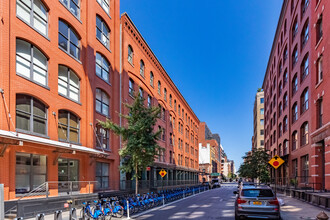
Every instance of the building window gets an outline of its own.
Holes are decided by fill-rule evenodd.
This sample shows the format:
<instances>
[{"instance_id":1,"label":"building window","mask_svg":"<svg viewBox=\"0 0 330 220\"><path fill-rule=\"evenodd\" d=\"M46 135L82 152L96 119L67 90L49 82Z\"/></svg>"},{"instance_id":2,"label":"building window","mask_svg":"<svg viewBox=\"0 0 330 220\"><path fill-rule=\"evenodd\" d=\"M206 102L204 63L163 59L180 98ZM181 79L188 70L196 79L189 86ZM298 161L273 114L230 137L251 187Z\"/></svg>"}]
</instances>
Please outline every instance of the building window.
<instances>
[{"instance_id":1,"label":"building window","mask_svg":"<svg viewBox=\"0 0 330 220\"><path fill-rule=\"evenodd\" d=\"M320 83L323 79L323 56L322 56L318 59L317 64L317 83Z\"/></svg>"},{"instance_id":2,"label":"building window","mask_svg":"<svg viewBox=\"0 0 330 220\"><path fill-rule=\"evenodd\" d=\"M296 45L293 52L292 57L292 68L294 68L294 67L298 61L298 52L297 45Z\"/></svg>"},{"instance_id":3,"label":"building window","mask_svg":"<svg viewBox=\"0 0 330 220\"><path fill-rule=\"evenodd\" d=\"M298 106L297 102L293 105L292 110L292 123L293 123L298 120Z\"/></svg>"},{"instance_id":4,"label":"building window","mask_svg":"<svg viewBox=\"0 0 330 220\"><path fill-rule=\"evenodd\" d=\"M131 45L128 45L128 62L133 65L133 58L134 54L133 49Z\"/></svg>"},{"instance_id":5,"label":"building window","mask_svg":"<svg viewBox=\"0 0 330 220\"><path fill-rule=\"evenodd\" d=\"M75 16L79 19L80 19L80 4L79 0L60 0L61 3Z\"/></svg>"},{"instance_id":6,"label":"building window","mask_svg":"<svg viewBox=\"0 0 330 220\"><path fill-rule=\"evenodd\" d=\"M73 70L65 66L59 64L58 69L58 93L70 99L78 102L79 100L80 84L80 80Z\"/></svg>"},{"instance_id":7,"label":"building window","mask_svg":"<svg viewBox=\"0 0 330 220\"><path fill-rule=\"evenodd\" d=\"M323 17L322 14L321 14L317 22L316 27L316 44L320 41L323 35L322 21Z\"/></svg>"},{"instance_id":8,"label":"building window","mask_svg":"<svg viewBox=\"0 0 330 220\"><path fill-rule=\"evenodd\" d=\"M145 65L143 60L140 60L140 74L144 79L145 75L144 76L145 69Z\"/></svg>"},{"instance_id":9,"label":"building window","mask_svg":"<svg viewBox=\"0 0 330 220\"><path fill-rule=\"evenodd\" d=\"M280 82L279 87L279 97L281 94L283 89L282 84L282 82Z\"/></svg>"},{"instance_id":10,"label":"building window","mask_svg":"<svg viewBox=\"0 0 330 220\"><path fill-rule=\"evenodd\" d=\"M283 53L283 58L284 64L285 62L288 57L288 50L286 45Z\"/></svg>"},{"instance_id":11,"label":"building window","mask_svg":"<svg viewBox=\"0 0 330 220\"><path fill-rule=\"evenodd\" d=\"M31 191L47 181L47 157L43 155L30 154L17 152L16 154L15 189L16 194L20 194L27 193Z\"/></svg>"},{"instance_id":12,"label":"building window","mask_svg":"<svg viewBox=\"0 0 330 220\"><path fill-rule=\"evenodd\" d=\"M20 94L16 94L16 127L18 130L22 130L37 134L46 135L47 135L47 109L45 105L40 101L30 96Z\"/></svg>"},{"instance_id":13,"label":"building window","mask_svg":"<svg viewBox=\"0 0 330 220\"><path fill-rule=\"evenodd\" d=\"M308 111L309 106L308 101L308 89L306 88L303 92L301 96L301 114L305 112L307 109Z\"/></svg>"},{"instance_id":14,"label":"building window","mask_svg":"<svg viewBox=\"0 0 330 220\"><path fill-rule=\"evenodd\" d=\"M110 30L106 23L105 22L101 17L97 16L96 17L96 36L99 41L107 48L110 49Z\"/></svg>"},{"instance_id":15,"label":"building window","mask_svg":"<svg viewBox=\"0 0 330 220\"><path fill-rule=\"evenodd\" d=\"M176 112L177 111L177 107L176 100L174 100L174 111Z\"/></svg>"},{"instance_id":16,"label":"building window","mask_svg":"<svg viewBox=\"0 0 330 220\"><path fill-rule=\"evenodd\" d=\"M264 125L264 119L260 119L260 125Z\"/></svg>"},{"instance_id":17,"label":"building window","mask_svg":"<svg viewBox=\"0 0 330 220\"><path fill-rule=\"evenodd\" d=\"M166 103L167 99L167 90L168 89L164 88L164 100Z\"/></svg>"},{"instance_id":18,"label":"building window","mask_svg":"<svg viewBox=\"0 0 330 220\"><path fill-rule=\"evenodd\" d=\"M285 133L288 129L288 119L286 115L283 120L283 133Z\"/></svg>"},{"instance_id":19,"label":"building window","mask_svg":"<svg viewBox=\"0 0 330 220\"><path fill-rule=\"evenodd\" d=\"M317 102L317 127L320 128L323 126L323 99L319 99Z\"/></svg>"},{"instance_id":20,"label":"building window","mask_svg":"<svg viewBox=\"0 0 330 220\"><path fill-rule=\"evenodd\" d=\"M149 109L152 105L152 98L149 94L148 96L148 99L147 100Z\"/></svg>"},{"instance_id":21,"label":"building window","mask_svg":"<svg viewBox=\"0 0 330 220\"><path fill-rule=\"evenodd\" d=\"M79 143L79 129L80 131L79 122L79 118L75 115L72 113L65 110L59 110L58 123L58 136L60 141L63 141L73 143Z\"/></svg>"},{"instance_id":22,"label":"building window","mask_svg":"<svg viewBox=\"0 0 330 220\"><path fill-rule=\"evenodd\" d=\"M308 53L304 58L302 62L301 69L301 82L306 78L309 73L309 58Z\"/></svg>"},{"instance_id":23,"label":"building window","mask_svg":"<svg viewBox=\"0 0 330 220\"><path fill-rule=\"evenodd\" d=\"M283 75L283 89L285 87L288 81L288 73L286 68Z\"/></svg>"},{"instance_id":24,"label":"building window","mask_svg":"<svg viewBox=\"0 0 330 220\"><path fill-rule=\"evenodd\" d=\"M110 76L110 64L106 58L102 55L100 53L96 53L96 67L95 65L96 71L96 75L103 79L104 81L109 82Z\"/></svg>"},{"instance_id":25,"label":"building window","mask_svg":"<svg viewBox=\"0 0 330 220\"><path fill-rule=\"evenodd\" d=\"M294 95L298 90L298 79L297 74L296 74L293 79L292 82L292 95Z\"/></svg>"},{"instance_id":26,"label":"building window","mask_svg":"<svg viewBox=\"0 0 330 220\"><path fill-rule=\"evenodd\" d=\"M161 83L162 82L158 81L158 93L160 96L161 92Z\"/></svg>"},{"instance_id":27,"label":"building window","mask_svg":"<svg viewBox=\"0 0 330 220\"><path fill-rule=\"evenodd\" d=\"M301 127L301 146L303 146L309 143L308 126L308 122L305 122Z\"/></svg>"},{"instance_id":28,"label":"building window","mask_svg":"<svg viewBox=\"0 0 330 220\"><path fill-rule=\"evenodd\" d=\"M172 108L172 95L170 93L169 100L169 104Z\"/></svg>"},{"instance_id":29,"label":"building window","mask_svg":"<svg viewBox=\"0 0 330 220\"><path fill-rule=\"evenodd\" d=\"M97 88L96 91L96 111L106 116L109 116L109 96L102 90Z\"/></svg>"},{"instance_id":30,"label":"building window","mask_svg":"<svg viewBox=\"0 0 330 220\"><path fill-rule=\"evenodd\" d=\"M109 133L110 133L108 129L104 129L102 126L98 125L96 128L96 137L97 135L96 142L96 147L99 148L107 150L109 150Z\"/></svg>"},{"instance_id":31,"label":"building window","mask_svg":"<svg viewBox=\"0 0 330 220\"><path fill-rule=\"evenodd\" d=\"M282 135L282 123L280 123L279 126L279 133L278 134L280 138Z\"/></svg>"},{"instance_id":32,"label":"building window","mask_svg":"<svg viewBox=\"0 0 330 220\"><path fill-rule=\"evenodd\" d=\"M293 163L292 169L293 167L292 172L293 177L296 177L294 178L298 177L298 163L297 159L293 160L292 161L292 165Z\"/></svg>"},{"instance_id":33,"label":"building window","mask_svg":"<svg viewBox=\"0 0 330 220\"><path fill-rule=\"evenodd\" d=\"M306 156L301 157L301 172L302 180L301 178L302 183L308 183L309 173L309 160L308 155L304 155Z\"/></svg>"},{"instance_id":34,"label":"building window","mask_svg":"<svg viewBox=\"0 0 330 220\"><path fill-rule=\"evenodd\" d=\"M283 145L283 155L287 155L289 153L288 150L288 140L284 140Z\"/></svg>"},{"instance_id":35,"label":"building window","mask_svg":"<svg viewBox=\"0 0 330 220\"><path fill-rule=\"evenodd\" d=\"M132 96L134 96L134 81L131 79L129 79L129 94Z\"/></svg>"},{"instance_id":36,"label":"building window","mask_svg":"<svg viewBox=\"0 0 330 220\"><path fill-rule=\"evenodd\" d=\"M264 115L264 108L261 108L260 110L260 114L263 115Z\"/></svg>"},{"instance_id":37,"label":"building window","mask_svg":"<svg viewBox=\"0 0 330 220\"><path fill-rule=\"evenodd\" d=\"M47 85L48 71L48 61L45 55L41 51L31 44L23 40L17 39L16 42L16 73L21 76L39 84L45 86Z\"/></svg>"},{"instance_id":38,"label":"building window","mask_svg":"<svg viewBox=\"0 0 330 220\"><path fill-rule=\"evenodd\" d=\"M165 108L162 108L162 118L165 122L166 112Z\"/></svg>"},{"instance_id":39,"label":"building window","mask_svg":"<svg viewBox=\"0 0 330 220\"><path fill-rule=\"evenodd\" d=\"M142 88L139 88L139 95L142 100L143 98L143 93L144 93Z\"/></svg>"},{"instance_id":40,"label":"building window","mask_svg":"<svg viewBox=\"0 0 330 220\"><path fill-rule=\"evenodd\" d=\"M302 0L301 4L302 18L307 9L309 4L309 0Z\"/></svg>"},{"instance_id":41,"label":"building window","mask_svg":"<svg viewBox=\"0 0 330 220\"><path fill-rule=\"evenodd\" d=\"M293 12L295 4L294 6L294 0L292 0L291 3L291 15Z\"/></svg>"},{"instance_id":42,"label":"building window","mask_svg":"<svg viewBox=\"0 0 330 220\"><path fill-rule=\"evenodd\" d=\"M97 162L96 165L96 182L97 180L96 188L99 189L105 189L109 188L109 165L110 164L106 163Z\"/></svg>"},{"instance_id":43,"label":"building window","mask_svg":"<svg viewBox=\"0 0 330 220\"><path fill-rule=\"evenodd\" d=\"M288 100L287 93L285 93L283 97L283 110L285 110L288 105Z\"/></svg>"},{"instance_id":44,"label":"building window","mask_svg":"<svg viewBox=\"0 0 330 220\"><path fill-rule=\"evenodd\" d=\"M298 23L297 16L294 21L294 23L292 29L292 42L294 40L298 32Z\"/></svg>"},{"instance_id":45,"label":"building window","mask_svg":"<svg viewBox=\"0 0 330 220\"><path fill-rule=\"evenodd\" d=\"M282 73L282 67L283 69L282 62L280 61L278 70L280 75L281 71Z\"/></svg>"},{"instance_id":46,"label":"building window","mask_svg":"<svg viewBox=\"0 0 330 220\"><path fill-rule=\"evenodd\" d=\"M279 116L283 115L282 114L283 109L282 104L281 102L279 105L279 110L278 108L279 112Z\"/></svg>"},{"instance_id":47,"label":"building window","mask_svg":"<svg viewBox=\"0 0 330 220\"><path fill-rule=\"evenodd\" d=\"M67 53L71 55L77 59L80 60L80 41L77 35L73 30L71 26L60 20L59 21L59 36L58 41L60 49L61 48Z\"/></svg>"},{"instance_id":48,"label":"building window","mask_svg":"<svg viewBox=\"0 0 330 220\"><path fill-rule=\"evenodd\" d=\"M260 135L264 135L264 130L262 128L260 131Z\"/></svg>"},{"instance_id":49,"label":"building window","mask_svg":"<svg viewBox=\"0 0 330 220\"><path fill-rule=\"evenodd\" d=\"M296 150L298 145L298 132L296 131L294 131L292 135L292 151Z\"/></svg>"},{"instance_id":50,"label":"building window","mask_svg":"<svg viewBox=\"0 0 330 220\"><path fill-rule=\"evenodd\" d=\"M260 103L263 104L264 102L264 98L260 98Z\"/></svg>"},{"instance_id":51,"label":"building window","mask_svg":"<svg viewBox=\"0 0 330 220\"><path fill-rule=\"evenodd\" d=\"M307 20L303 28L301 35L301 45L302 45L301 47L303 48L307 42L309 38L309 20Z\"/></svg>"},{"instance_id":52,"label":"building window","mask_svg":"<svg viewBox=\"0 0 330 220\"><path fill-rule=\"evenodd\" d=\"M23 20L29 25L42 34L46 36L48 35L48 10L40 0L28 0L30 1L22 0L18 0L16 1L17 11L16 9L17 16Z\"/></svg>"},{"instance_id":53,"label":"building window","mask_svg":"<svg viewBox=\"0 0 330 220\"><path fill-rule=\"evenodd\" d=\"M152 71L150 73L150 84L153 88L154 84L154 75Z\"/></svg>"},{"instance_id":54,"label":"building window","mask_svg":"<svg viewBox=\"0 0 330 220\"><path fill-rule=\"evenodd\" d=\"M97 1L101 6L108 15L110 11L109 0L97 0Z\"/></svg>"}]
</instances>

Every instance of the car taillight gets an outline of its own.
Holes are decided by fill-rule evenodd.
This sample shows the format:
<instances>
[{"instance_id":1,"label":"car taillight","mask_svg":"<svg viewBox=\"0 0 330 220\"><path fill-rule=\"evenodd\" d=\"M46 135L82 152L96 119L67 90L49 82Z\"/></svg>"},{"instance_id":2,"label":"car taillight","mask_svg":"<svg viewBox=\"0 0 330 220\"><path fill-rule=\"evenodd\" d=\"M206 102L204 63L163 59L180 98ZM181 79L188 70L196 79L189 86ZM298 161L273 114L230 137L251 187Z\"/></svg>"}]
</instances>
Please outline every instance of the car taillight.
<instances>
[{"instance_id":1,"label":"car taillight","mask_svg":"<svg viewBox=\"0 0 330 220\"><path fill-rule=\"evenodd\" d=\"M243 200L239 198L238 197L237 202L238 204L242 204L248 202L245 200Z\"/></svg>"},{"instance_id":2,"label":"car taillight","mask_svg":"<svg viewBox=\"0 0 330 220\"><path fill-rule=\"evenodd\" d=\"M269 204L274 205L280 206L279 205L279 203L277 199L275 200L269 201Z\"/></svg>"}]
</instances>

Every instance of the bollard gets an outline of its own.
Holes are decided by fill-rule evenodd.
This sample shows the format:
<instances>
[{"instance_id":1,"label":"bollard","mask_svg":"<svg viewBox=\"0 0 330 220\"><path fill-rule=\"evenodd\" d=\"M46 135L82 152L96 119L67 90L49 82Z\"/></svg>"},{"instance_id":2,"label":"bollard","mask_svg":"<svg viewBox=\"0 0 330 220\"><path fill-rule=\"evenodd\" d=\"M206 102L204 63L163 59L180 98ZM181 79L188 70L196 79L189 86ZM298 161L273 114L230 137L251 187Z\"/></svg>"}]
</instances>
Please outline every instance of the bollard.
<instances>
[{"instance_id":1,"label":"bollard","mask_svg":"<svg viewBox=\"0 0 330 220\"><path fill-rule=\"evenodd\" d=\"M329 218L325 212L323 211L319 213L316 217L318 220L328 220Z\"/></svg>"},{"instance_id":2,"label":"bollard","mask_svg":"<svg viewBox=\"0 0 330 220\"><path fill-rule=\"evenodd\" d=\"M23 220L25 218L21 217L18 217L13 220Z\"/></svg>"},{"instance_id":3,"label":"bollard","mask_svg":"<svg viewBox=\"0 0 330 220\"><path fill-rule=\"evenodd\" d=\"M165 205L165 201L164 194L163 195L163 207Z\"/></svg>"},{"instance_id":4,"label":"bollard","mask_svg":"<svg viewBox=\"0 0 330 220\"><path fill-rule=\"evenodd\" d=\"M36 216L36 220L44 220L44 216L45 216L42 212L41 214L37 214Z\"/></svg>"},{"instance_id":5,"label":"bollard","mask_svg":"<svg viewBox=\"0 0 330 220\"><path fill-rule=\"evenodd\" d=\"M69 219L72 220L76 220L77 218L76 212L76 208L71 208L70 213Z\"/></svg>"},{"instance_id":6,"label":"bollard","mask_svg":"<svg viewBox=\"0 0 330 220\"><path fill-rule=\"evenodd\" d=\"M130 219L130 211L129 202L127 199L127 219Z\"/></svg>"},{"instance_id":7,"label":"bollard","mask_svg":"<svg viewBox=\"0 0 330 220\"><path fill-rule=\"evenodd\" d=\"M54 220L62 220L62 210L57 210L59 211L55 211L54 214Z\"/></svg>"}]
</instances>

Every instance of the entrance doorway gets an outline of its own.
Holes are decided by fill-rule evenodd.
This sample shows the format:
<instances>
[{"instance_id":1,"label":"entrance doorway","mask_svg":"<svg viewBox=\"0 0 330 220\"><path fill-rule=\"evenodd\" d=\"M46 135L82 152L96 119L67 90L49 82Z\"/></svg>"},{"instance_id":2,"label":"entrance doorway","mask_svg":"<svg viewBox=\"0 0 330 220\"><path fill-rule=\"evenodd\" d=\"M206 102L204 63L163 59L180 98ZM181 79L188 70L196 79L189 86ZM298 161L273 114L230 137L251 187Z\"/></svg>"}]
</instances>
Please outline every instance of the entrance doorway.
<instances>
[{"instance_id":1,"label":"entrance doorway","mask_svg":"<svg viewBox=\"0 0 330 220\"><path fill-rule=\"evenodd\" d=\"M58 161L58 179L59 183L58 186L58 190L61 192L67 192L78 191L79 189L79 161L77 160L63 158L59 158Z\"/></svg>"}]
</instances>

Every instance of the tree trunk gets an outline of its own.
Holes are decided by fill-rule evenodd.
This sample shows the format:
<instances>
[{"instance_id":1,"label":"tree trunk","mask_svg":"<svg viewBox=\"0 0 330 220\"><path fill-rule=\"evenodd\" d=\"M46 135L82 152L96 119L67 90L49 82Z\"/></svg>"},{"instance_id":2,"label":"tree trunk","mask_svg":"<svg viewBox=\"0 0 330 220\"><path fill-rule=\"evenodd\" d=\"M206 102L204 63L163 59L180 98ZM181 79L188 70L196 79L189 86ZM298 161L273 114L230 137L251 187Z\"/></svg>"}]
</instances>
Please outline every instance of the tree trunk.
<instances>
[{"instance_id":1,"label":"tree trunk","mask_svg":"<svg viewBox=\"0 0 330 220\"><path fill-rule=\"evenodd\" d=\"M136 162L135 167L135 181L136 179L135 186L135 194L138 194L138 165Z\"/></svg>"}]
</instances>

